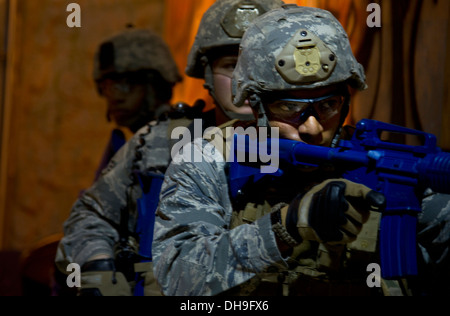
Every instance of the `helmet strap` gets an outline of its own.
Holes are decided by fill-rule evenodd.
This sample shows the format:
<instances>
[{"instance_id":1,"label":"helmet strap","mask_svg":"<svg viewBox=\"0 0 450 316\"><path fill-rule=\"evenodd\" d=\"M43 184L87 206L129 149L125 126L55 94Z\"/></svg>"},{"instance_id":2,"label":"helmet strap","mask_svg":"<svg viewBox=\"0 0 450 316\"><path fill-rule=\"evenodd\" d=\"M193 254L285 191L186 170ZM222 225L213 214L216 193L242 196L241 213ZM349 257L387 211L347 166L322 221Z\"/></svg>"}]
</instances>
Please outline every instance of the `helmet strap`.
<instances>
[{"instance_id":1,"label":"helmet strap","mask_svg":"<svg viewBox=\"0 0 450 316\"><path fill-rule=\"evenodd\" d=\"M252 108L257 110L258 115L257 120L257 126L260 127L270 127L269 121L267 117L266 112L260 97L256 94L252 94L250 97L249 101Z\"/></svg>"},{"instance_id":2,"label":"helmet strap","mask_svg":"<svg viewBox=\"0 0 450 316\"><path fill-rule=\"evenodd\" d=\"M337 131L331 143L330 147L332 148L336 148L338 145L339 141L341 137L342 131L342 126L340 126Z\"/></svg>"},{"instance_id":3,"label":"helmet strap","mask_svg":"<svg viewBox=\"0 0 450 316\"><path fill-rule=\"evenodd\" d=\"M350 95L347 89L346 88L344 98L345 96L345 100L341 113L341 117L339 127L332 141L331 146L333 148L337 147L342 135L343 130L343 126L346 118L349 113L350 101Z\"/></svg>"}]
</instances>

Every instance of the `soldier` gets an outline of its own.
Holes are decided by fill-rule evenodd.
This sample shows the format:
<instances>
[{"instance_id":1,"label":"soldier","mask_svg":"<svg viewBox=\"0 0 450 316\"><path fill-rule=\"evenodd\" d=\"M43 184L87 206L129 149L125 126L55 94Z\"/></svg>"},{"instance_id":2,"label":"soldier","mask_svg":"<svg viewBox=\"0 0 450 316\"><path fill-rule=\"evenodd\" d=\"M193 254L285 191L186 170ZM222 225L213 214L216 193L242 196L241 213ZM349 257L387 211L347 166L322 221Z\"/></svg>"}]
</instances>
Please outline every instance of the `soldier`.
<instances>
[{"instance_id":1,"label":"soldier","mask_svg":"<svg viewBox=\"0 0 450 316\"><path fill-rule=\"evenodd\" d=\"M172 97L172 90L175 84L181 81L181 77L171 53L167 45L160 36L150 30L142 29L135 29L130 26L126 31L107 39L99 46L94 59L94 71L93 75L99 95L105 98L107 102L107 109L106 116L108 121L114 121L118 127L126 128L134 134L147 123L156 119L161 115L170 110L170 101ZM114 128L95 176L96 180L111 158L126 141L123 131L119 128Z\"/></svg>"},{"instance_id":2,"label":"soldier","mask_svg":"<svg viewBox=\"0 0 450 316\"><path fill-rule=\"evenodd\" d=\"M226 139L196 140L190 149L203 159L190 161L191 155L180 155L167 171L156 216L153 250L154 273L166 295L380 295L380 289L367 287L367 264L378 260L376 253L363 251L354 244L351 248L346 246L356 239L373 212L384 207L386 197L362 185L341 179L339 172L305 167L287 166L282 177L256 181L236 198L230 195L229 173L231 168ZM349 87L361 90L366 88L364 69L353 56L347 35L341 25L328 11L291 5L285 5L256 19L242 38L240 55L233 77L232 85L235 105L239 107L249 101L258 119L254 124L256 128L270 127L278 129L279 137L321 146L335 146L338 140L346 137L347 130L342 127L348 113L350 100ZM369 228L376 233L378 229L371 219ZM238 122L232 122L233 126L249 126ZM211 150L211 142L217 150Z\"/></svg>"},{"instance_id":3,"label":"soldier","mask_svg":"<svg viewBox=\"0 0 450 316\"><path fill-rule=\"evenodd\" d=\"M124 133L119 129L114 129L99 166L92 187L81 192L78 200L75 204L70 218L66 222L65 236L60 243L56 261L58 268L55 273L56 285L55 291L60 295L71 294L66 288L65 277L67 262L85 264L87 257L91 260L96 259L109 258L115 254L110 244L118 235L123 234L122 243L123 247L115 250L124 254L129 254L128 243L133 243L133 238L128 233L126 226L128 215L121 216L121 212L130 212L129 218L135 216L137 200L132 200L138 193L138 179L133 177L133 172L138 172L139 168L133 158L143 150L141 144L147 140L155 144L154 152L163 151L166 146L168 121L172 124L188 124L179 120L167 120L167 117L175 112L175 108L170 105L174 85L181 81L181 76L168 46L159 35L148 29L138 29L130 27L125 31L106 40L100 45L95 55L93 75L99 94L107 100L107 120L112 120L120 127L126 128L135 135L127 145ZM128 284L124 286L123 276L118 274L118 285L111 290L103 284L102 294L131 293ZM105 269L114 265L105 260L91 266L83 266L85 270ZM150 167L158 168L167 163L167 156L152 158ZM97 288L86 289L85 294L98 294ZM126 147L114 160L110 160L122 147Z\"/></svg>"},{"instance_id":4,"label":"soldier","mask_svg":"<svg viewBox=\"0 0 450 316\"><path fill-rule=\"evenodd\" d=\"M280 6L283 2L279 0L272 1L264 0L221 0L216 2L204 13L188 58L188 63L186 69L186 73L189 77L206 80L204 86L212 97L216 106L215 117L215 125L220 125L227 122L231 119L253 120L254 116L251 107L247 104L239 108L233 105L231 95L231 78L237 59L240 41L248 25L258 16L272 9ZM225 87L217 90L216 86Z\"/></svg>"},{"instance_id":5,"label":"soldier","mask_svg":"<svg viewBox=\"0 0 450 316\"><path fill-rule=\"evenodd\" d=\"M158 185L162 182L163 175L171 159L170 148L172 130L180 124L171 119L172 115L178 117L179 112L169 114L169 119L150 123L135 134L113 158L98 180L76 202L69 217L64 226L65 235L60 244L56 258L56 264L63 273L69 263L77 263L82 266L81 295L130 295L134 291L135 295L159 295L160 291L153 277L151 259L151 240L153 235L151 210L158 201L159 195ZM231 75L237 59L238 47L245 29L254 17L281 5L281 1L265 0L218 0L206 12L198 31L197 37L189 55L186 73L191 77L204 78L205 84L217 105L216 112L224 110L225 115L217 114L217 124L231 119L233 109L231 101ZM240 111L239 119L254 118L250 109ZM142 278L134 279L135 272L143 274L144 289L140 285ZM183 126L187 126L191 120L184 120ZM205 122L203 129L213 124ZM224 24L225 17L233 18Z\"/></svg>"}]
</instances>

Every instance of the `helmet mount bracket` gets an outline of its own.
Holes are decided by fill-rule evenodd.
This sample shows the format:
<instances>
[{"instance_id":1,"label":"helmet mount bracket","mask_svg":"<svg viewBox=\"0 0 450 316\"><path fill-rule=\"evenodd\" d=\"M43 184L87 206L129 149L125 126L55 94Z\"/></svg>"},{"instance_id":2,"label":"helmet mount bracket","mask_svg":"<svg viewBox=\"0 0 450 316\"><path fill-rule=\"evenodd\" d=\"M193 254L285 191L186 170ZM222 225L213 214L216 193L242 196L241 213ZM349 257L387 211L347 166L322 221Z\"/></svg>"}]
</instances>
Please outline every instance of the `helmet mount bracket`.
<instances>
[{"instance_id":1,"label":"helmet mount bracket","mask_svg":"<svg viewBox=\"0 0 450 316\"><path fill-rule=\"evenodd\" d=\"M300 29L288 43L275 60L276 62L276 69L286 82L293 84L301 84L326 80L332 73L337 63L337 57L328 47L323 41L311 32L305 29Z\"/></svg>"}]
</instances>

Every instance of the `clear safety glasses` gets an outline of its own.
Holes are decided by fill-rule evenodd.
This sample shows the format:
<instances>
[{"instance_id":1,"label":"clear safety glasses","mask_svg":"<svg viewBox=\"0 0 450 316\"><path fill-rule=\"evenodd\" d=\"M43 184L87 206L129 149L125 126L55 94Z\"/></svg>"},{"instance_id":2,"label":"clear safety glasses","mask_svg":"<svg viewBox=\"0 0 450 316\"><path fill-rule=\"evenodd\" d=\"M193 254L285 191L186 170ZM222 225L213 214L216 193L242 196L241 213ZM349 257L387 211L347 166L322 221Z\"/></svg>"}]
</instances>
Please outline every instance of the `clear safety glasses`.
<instances>
[{"instance_id":1,"label":"clear safety glasses","mask_svg":"<svg viewBox=\"0 0 450 316\"><path fill-rule=\"evenodd\" d=\"M310 116L314 116L320 123L325 123L332 118L339 114L342 107L345 101L345 97L341 95L328 95L323 97L310 99L282 99L269 103L266 107L268 111L269 120L276 120L298 126L305 122Z\"/></svg>"}]
</instances>

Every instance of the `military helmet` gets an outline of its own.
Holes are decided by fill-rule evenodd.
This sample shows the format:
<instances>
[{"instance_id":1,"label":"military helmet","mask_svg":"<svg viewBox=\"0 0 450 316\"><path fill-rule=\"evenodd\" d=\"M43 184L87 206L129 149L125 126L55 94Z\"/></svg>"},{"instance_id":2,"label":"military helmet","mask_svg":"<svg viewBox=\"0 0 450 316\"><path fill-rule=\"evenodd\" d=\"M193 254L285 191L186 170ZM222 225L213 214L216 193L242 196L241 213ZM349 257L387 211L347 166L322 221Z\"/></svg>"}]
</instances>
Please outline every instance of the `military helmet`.
<instances>
[{"instance_id":1,"label":"military helmet","mask_svg":"<svg viewBox=\"0 0 450 316\"><path fill-rule=\"evenodd\" d=\"M215 48L234 45L238 46L245 31L253 20L257 17L274 8L280 7L284 2L280 0L217 0L203 15L194 43L190 51L188 58L187 66L185 71L188 76L201 79L205 78L205 62L203 58L209 51Z\"/></svg>"},{"instance_id":2,"label":"military helmet","mask_svg":"<svg viewBox=\"0 0 450 316\"><path fill-rule=\"evenodd\" d=\"M147 70L157 71L165 81L173 85L182 80L177 67L177 66L167 45L160 36L150 30L142 29L129 28L123 32L108 39L101 44L95 55L94 70L94 80L99 81L105 76L112 73L123 73Z\"/></svg>"},{"instance_id":3,"label":"military helmet","mask_svg":"<svg viewBox=\"0 0 450 316\"><path fill-rule=\"evenodd\" d=\"M340 83L345 83L357 89L362 90L366 88L364 69L356 60L352 52L348 36L340 23L330 12L321 9L294 5L283 5L282 7L264 15L255 20L243 37L241 44L241 53L233 76L232 85L233 101L236 106L240 106L253 95L257 95L272 91L307 89L312 89Z\"/></svg>"}]
</instances>

